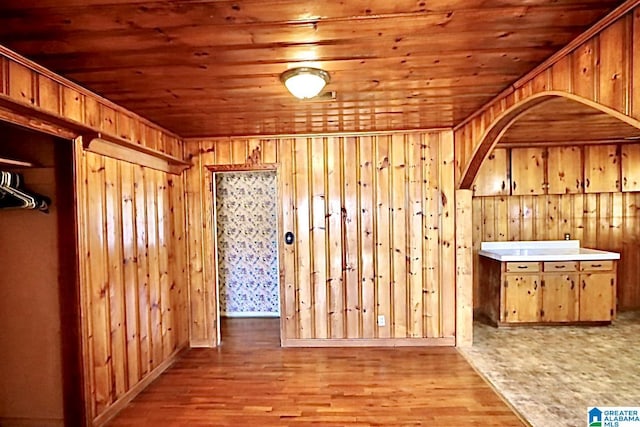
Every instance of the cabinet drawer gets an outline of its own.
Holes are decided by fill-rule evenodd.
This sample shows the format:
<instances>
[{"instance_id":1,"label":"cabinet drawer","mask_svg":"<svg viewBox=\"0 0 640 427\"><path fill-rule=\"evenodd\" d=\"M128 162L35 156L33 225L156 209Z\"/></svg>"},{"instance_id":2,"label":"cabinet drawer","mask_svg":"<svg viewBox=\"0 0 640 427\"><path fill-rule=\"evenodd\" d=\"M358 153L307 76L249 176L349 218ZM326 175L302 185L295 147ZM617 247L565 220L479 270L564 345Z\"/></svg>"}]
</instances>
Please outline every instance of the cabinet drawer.
<instances>
[{"instance_id":1,"label":"cabinet drawer","mask_svg":"<svg viewBox=\"0 0 640 427\"><path fill-rule=\"evenodd\" d=\"M544 272L551 272L578 271L578 263L574 261L556 261L552 262L544 262Z\"/></svg>"},{"instance_id":2,"label":"cabinet drawer","mask_svg":"<svg viewBox=\"0 0 640 427\"><path fill-rule=\"evenodd\" d=\"M613 269L613 260L603 260L599 261L580 261L580 271L608 271Z\"/></svg>"},{"instance_id":3,"label":"cabinet drawer","mask_svg":"<svg viewBox=\"0 0 640 427\"><path fill-rule=\"evenodd\" d=\"M506 272L540 272L540 267L538 262L506 262Z\"/></svg>"}]
</instances>

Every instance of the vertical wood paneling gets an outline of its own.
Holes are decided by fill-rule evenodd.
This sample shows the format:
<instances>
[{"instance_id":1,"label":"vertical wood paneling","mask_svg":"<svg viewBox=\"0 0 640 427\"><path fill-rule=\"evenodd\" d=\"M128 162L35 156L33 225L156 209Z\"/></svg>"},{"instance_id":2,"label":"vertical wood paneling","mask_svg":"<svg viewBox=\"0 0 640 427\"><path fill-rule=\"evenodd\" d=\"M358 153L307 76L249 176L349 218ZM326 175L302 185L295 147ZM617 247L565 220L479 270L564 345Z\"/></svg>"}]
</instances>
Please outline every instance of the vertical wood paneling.
<instances>
[{"instance_id":1,"label":"vertical wood paneling","mask_svg":"<svg viewBox=\"0 0 640 427\"><path fill-rule=\"evenodd\" d=\"M361 230L361 220L364 210L360 216L360 201L358 184L360 167L359 154L359 138L349 137L344 139L343 146L344 154L342 164L344 188L344 242L345 272L343 285L345 290L346 306L346 338L356 338L360 336L360 327L359 323L361 302L360 297L363 283L361 274L360 253L362 253L363 263L365 254L361 252L359 247L360 237L364 238L369 235L373 236L372 222L368 230ZM367 255L369 265L373 265L373 248L370 248ZM371 207L368 214L371 216ZM359 166L354 168L354 164Z\"/></svg>"},{"instance_id":2,"label":"vertical wood paneling","mask_svg":"<svg viewBox=\"0 0 640 427\"><path fill-rule=\"evenodd\" d=\"M81 266L80 283L86 291L82 293L85 316L85 333L88 353L85 357L86 376L91 383L88 398L91 404L89 418L101 422L144 381L164 362L173 357L175 350L187 344L187 335L183 332L178 340L176 331L186 331L187 326L186 304L174 304L170 295L186 295L186 271L184 254L186 248L183 241L185 233L183 196L169 197L169 174L89 153L85 153L77 158L79 208L78 217L85 220L78 223L81 239L81 247L85 248L85 261ZM183 193L182 179L172 175L178 182L173 184ZM170 221L171 210L179 220ZM173 266L169 268L169 252Z\"/></svg>"},{"instance_id":3,"label":"vertical wood paneling","mask_svg":"<svg viewBox=\"0 0 640 427\"><path fill-rule=\"evenodd\" d=\"M295 245L285 245L284 249L282 265L291 267L285 268L280 272L281 282L281 289L284 289L284 310L285 320L284 330L286 336L297 337L299 327L298 322L297 302L299 293L296 287L296 258ZM281 208L283 229L279 231L281 235L289 231L296 232L295 220L294 199L294 183L290 180L286 180L279 178L281 188L280 192L282 200L282 207ZM294 170L293 160L294 152L294 145L292 139L280 139L278 142L278 155L281 167L280 172L280 177L287 176L293 176Z\"/></svg>"},{"instance_id":4,"label":"vertical wood paneling","mask_svg":"<svg viewBox=\"0 0 640 427\"><path fill-rule=\"evenodd\" d=\"M392 273L392 322L393 328L392 333L394 337L405 337L407 333L407 282L407 241L408 227L406 217L406 209L407 177L405 159L405 140L403 134L394 134L391 139L392 146L391 169L391 181L390 188L392 188L391 227L392 239L391 243Z\"/></svg>"},{"instance_id":5,"label":"vertical wood paneling","mask_svg":"<svg viewBox=\"0 0 640 427\"><path fill-rule=\"evenodd\" d=\"M111 377L110 336L111 329L109 317L108 297L109 287L106 268L107 266L105 242L104 194L105 184L104 159L94 154L87 154L87 191L86 210L91 213L86 217L87 222L88 244L88 257L86 261L90 267L88 276L90 317L89 339L91 344L91 357L93 376L92 393L94 414L98 414L105 410L111 402L111 392L112 388Z\"/></svg>"},{"instance_id":6,"label":"vertical wood paneling","mask_svg":"<svg viewBox=\"0 0 640 427\"><path fill-rule=\"evenodd\" d=\"M453 344L456 326L455 309L455 214L453 141L451 132L416 133L351 136L319 136L276 139L279 183L281 189L280 210L284 230L293 230L296 236L294 245L284 247L281 276L284 302L283 341L287 346L302 342L312 345L314 339L352 339L381 340L434 339ZM268 154L264 141L221 138L187 142L189 152L195 166L186 172L187 197L201 204L199 211L188 203L191 276L192 341L195 334L215 333L201 330L197 324L207 321L207 289L216 286L206 279L208 267L201 258L212 258L212 250L205 241L212 238L202 229L200 216L212 202L203 173L207 166L250 163L258 166L275 161L273 154ZM238 153L249 155L249 159L240 157Z\"/></svg>"},{"instance_id":7,"label":"vertical wood paneling","mask_svg":"<svg viewBox=\"0 0 640 427\"><path fill-rule=\"evenodd\" d=\"M362 337L371 338L375 337L376 291L376 284L379 289L380 276L376 274L375 262L377 248L375 244L377 231L375 227L376 208L374 204L374 189L378 188L374 183L375 178L373 156L373 146L374 140L370 137L360 138L359 145L359 184L360 188L359 195L359 215L361 226L359 250L361 262L360 268L361 276L358 285L360 296L360 305L362 330ZM379 305L376 313L381 314Z\"/></svg>"},{"instance_id":8,"label":"vertical wood paneling","mask_svg":"<svg viewBox=\"0 0 640 427\"><path fill-rule=\"evenodd\" d=\"M123 363L114 363L112 373L112 401L117 400L127 389L126 373L127 369L126 345L125 343L124 288L122 272L122 227L121 196L118 162L107 157L104 161L105 167L105 214L109 293L111 347L110 352L111 360L123 361Z\"/></svg>"},{"instance_id":9,"label":"vertical wood paneling","mask_svg":"<svg viewBox=\"0 0 640 427\"><path fill-rule=\"evenodd\" d=\"M326 138L318 137L311 139L311 148L309 157L312 205L311 217L312 265L312 284L315 338L328 338L328 312L327 289L327 266L326 241L327 237L326 216L325 178L326 174L326 153L325 148Z\"/></svg>"},{"instance_id":10,"label":"vertical wood paneling","mask_svg":"<svg viewBox=\"0 0 640 427\"><path fill-rule=\"evenodd\" d=\"M376 251L375 271L377 292L376 291L377 308L376 312L378 316L384 316L388 325L379 328L377 337L388 338L392 336L391 326L391 283L392 279L390 250L392 242L390 241L391 227L391 206L390 193L394 191L390 186L390 169L391 165L390 156L390 137L385 135L376 138L376 169L374 190L376 194L375 198L376 202L376 233L374 246ZM363 156L369 153L362 153L360 162L368 160Z\"/></svg>"},{"instance_id":11,"label":"vertical wood paneling","mask_svg":"<svg viewBox=\"0 0 640 427\"><path fill-rule=\"evenodd\" d=\"M332 137L327 140L327 174L326 181L327 223L328 249L327 256L329 261L327 278L328 288L330 338L344 338L345 318L345 304L343 284L343 243L344 239L342 221L343 194L342 186L343 178L340 158L343 151L342 138Z\"/></svg>"},{"instance_id":12,"label":"vertical wood paneling","mask_svg":"<svg viewBox=\"0 0 640 427\"><path fill-rule=\"evenodd\" d=\"M309 144L306 138L295 138L295 186L294 190L296 219L296 245L297 257L296 261L297 271L296 285L298 289L299 334L299 338L313 338L314 336L312 280L311 249L310 241L311 229L311 219L309 174L308 159Z\"/></svg>"},{"instance_id":13,"label":"vertical wood paneling","mask_svg":"<svg viewBox=\"0 0 640 427\"><path fill-rule=\"evenodd\" d=\"M439 135L424 135L423 140L423 163L422 167L424 180L423 195L424 216L423 241L423 304L425 308L425 315L423 329L427 337L441 336L441 287L440 268L441 264L440 243L440 236L442 213L439 172Z\"/></svg>"},{"instance_id":14,"label":"vertical wood paneling","mask_svg":"<svg viewBox=\"0 0 640 427\"><path fill-rule=\"evenodd\" d=\"M135 218L133 165L122 163L120 171L122 198L122 231L123 253L123 276L125 288L125 310L126 332L127 361L128 385L135 385L140 378L140 345L139 341L137 271Z\"/></svg>"},{"instance_id":15,"label":"vertical wood paneling","mask_svg":"<svg viewBox=\"0 0 640 427\"><path fill-rule=\"evenodd\" d=\"M423 226L423 205L422 192L423 182L421 160L423 151L422 146L421 135L409 134L407 150L408 156L407 162L408 168L408 210L407 214L409 219L408 230L408 272L408 302L407 337L420 337L424 335L423 326L424 307L423 302L423 289L422 252L423 240L422 236Z\"/></svg>"},{"instance_id":16,"label":"vertical wood paneling","mask_svg":"<svg viewBox=\"0 0 640 427\"><path fill-rule=\"evenodd\" d=\"M627 87L629 79L627 64L628 59L627 38L630 33L627 27L627 19L622 19L602 31L599 35L599 65L600 69L598 82L599 86L599 102L618 111L628 114L626 107L627 101Z\"/></svg>"}]
</instances>

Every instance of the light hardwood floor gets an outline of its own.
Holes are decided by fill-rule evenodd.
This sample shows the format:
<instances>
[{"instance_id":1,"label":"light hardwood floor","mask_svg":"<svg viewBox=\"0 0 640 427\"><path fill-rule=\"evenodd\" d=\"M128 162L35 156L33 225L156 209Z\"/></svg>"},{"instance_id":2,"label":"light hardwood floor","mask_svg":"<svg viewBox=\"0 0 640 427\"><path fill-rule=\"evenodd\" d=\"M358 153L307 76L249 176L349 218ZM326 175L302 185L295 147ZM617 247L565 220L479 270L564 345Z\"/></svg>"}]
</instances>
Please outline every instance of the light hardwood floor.
<instances>
[{"instance_id":1,"label":"light hardwood floor","mask_svg":"<svg viewBox=\"0 0 640 427\"><path fill-rule=\"evenodd\" d=\"M222 323L223 345L218 349L193 349L142 393L109 424L113 427L138 426L362 426L517 426L524 425L454 348L279 348L278 319L227 319Z\"/></svg>"}]
</instances>

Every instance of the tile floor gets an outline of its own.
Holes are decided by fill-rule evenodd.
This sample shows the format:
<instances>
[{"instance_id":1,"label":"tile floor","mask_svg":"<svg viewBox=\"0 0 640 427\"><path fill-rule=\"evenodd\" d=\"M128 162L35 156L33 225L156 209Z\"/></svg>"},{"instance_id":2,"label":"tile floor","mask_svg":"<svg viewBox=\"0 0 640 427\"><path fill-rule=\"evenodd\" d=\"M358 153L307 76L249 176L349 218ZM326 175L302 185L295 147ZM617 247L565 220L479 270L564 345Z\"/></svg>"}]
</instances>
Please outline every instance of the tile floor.
<instances>
[{"instance_id":1,"label":"tile floor","mask_svg":"<svg viewBox=\"0 0 640 427\"><path fill-rule=\"evenodd\" d=\"M484 375L515 409L534 427L587 426L587 406L640 406L640 311L621 313L611 326L585 327L581 326L496 328L477 322L474 327L474 346L460 351L474 367Z\"/></svg>"}]
</instances>

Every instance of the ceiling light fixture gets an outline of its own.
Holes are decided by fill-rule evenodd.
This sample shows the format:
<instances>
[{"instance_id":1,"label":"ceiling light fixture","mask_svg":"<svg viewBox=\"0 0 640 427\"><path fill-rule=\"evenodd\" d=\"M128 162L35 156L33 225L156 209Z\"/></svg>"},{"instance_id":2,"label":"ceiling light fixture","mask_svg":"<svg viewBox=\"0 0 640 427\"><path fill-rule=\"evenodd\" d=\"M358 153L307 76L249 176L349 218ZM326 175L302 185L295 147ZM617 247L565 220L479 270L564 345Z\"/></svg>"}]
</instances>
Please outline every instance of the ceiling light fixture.
<instances>
[{"instance_id":1,"label":"ceiling light fixture","mask_svg":"<svg viewBox=\"0 0 640 427\"><path fill-rule=\"evenodd\" d=\"M308 99L316 97L329 82L331 77L328 72L317 68L307 67L291 68L280 75L280 79L292 95L300 99Z\"/></svg>"}]
</instances>

